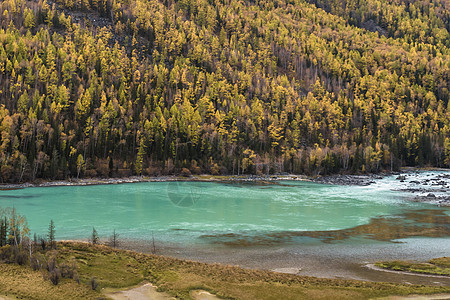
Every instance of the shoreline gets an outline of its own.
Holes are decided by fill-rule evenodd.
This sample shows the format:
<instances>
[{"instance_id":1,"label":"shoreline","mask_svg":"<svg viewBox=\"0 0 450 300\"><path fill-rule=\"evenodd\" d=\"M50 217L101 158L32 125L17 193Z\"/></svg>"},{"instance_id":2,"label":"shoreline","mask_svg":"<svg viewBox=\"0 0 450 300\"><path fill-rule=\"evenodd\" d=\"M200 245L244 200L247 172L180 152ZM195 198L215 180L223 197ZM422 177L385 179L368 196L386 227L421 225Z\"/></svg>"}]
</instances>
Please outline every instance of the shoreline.
<instances>
[{"instance_id":1,"label":"shoreline","mask_svg":"<svg viewBox=\"0 0 450 300\"><path fill-rule=\"evenodd\" d=\"M9 190L26 188L31 187L45 187L68 186L108 185L113 184L138 183L149 182L171 182L175 181L198 182L262 182L273 183L277 181L284 180L312 181L314 180L304 175L295 175L291 174L287 175L270 175L266 176L246 175L211 175L204 174L200 175L195 175L187 177L174 175L166 176L133 176L121 178L87 178L63 180L47 180L40 182L40 180L34 183L30 182L20 183L4 183L0 184L0 190Z\"/></svg>"},{"instance_id":2,"label":"shoreline","mask_svg":"<svg viewBox=\"0 0 450 300\"><path fill-rule=\"evenodd\" d=\"M427 203L438 206L450 206L450 169L438 168L421 168L407 167L398 172L384 172L376 174L351 174L353 175L339 174L312 177L304 175L288 174L266 175L210 175L206 174L198 175L193 175L188 177L172 175L168 176L135 176L120 178L89 178L62 180L38 180L34 183L0 184L0 191L14 190L19 189L37 187L85 186L102 185L108 185L132 183L161 182L174 182L178 181L191 182L239 183L238 184L252 183L268 185L273 184L284 184L280 181L302 181L320 184L350 186L369 186L386 177L398 175L397 179L403 186L391 189L401 192L407 192L411 194L408 200L414 202L420 202ZM449 174L437 175L432 178L424 179L417 178L418 172L449 172ZM441 187L437 191L435 187Z\"/></svg>"},{"instance_id":3,"label":"shoreline","mask_svg":"<svg viewBox=\"0 0 450 300\"><path fill-rule=\"evenodd\" d=\"M448 283L405 281L391 280L384 275L381 280L363 281L353 278L337 277L329 279L308 276L300 272L296 274L289 272L281 273L277 270L270 270L262 268L248 268L231 264L207 263L159 255L149 255L139 252L111 248L101 245L90 245L74 242L58 242L56 251L49 249L41 255L45 257L56 255L64 262L72 261L75 266L86 265L79 269L80 283L69 280L55 287L38 271L12 264L2 264L2 282L7 283L0 293L0 299L5 295L17 296L17 298L27 298L33 295L37 298L49 299L88 298L97 299L100 294L92 291L88 278L96 278L102 297L110 297L114 299L161 299L188 298L208 300L227 298L260 299L264 298L277 299L289 298L296 299L301 295L306 295L310 298L345 299L365 299L394 295L448 295L450 288ZM327 261L320 263L328 268Z\"/></svg>"},{"instance_id":4,"label":"shoreline","mask_svg":"<svg viewBox=\"0 0 450 300\"><path fill-rule=\"evenodd\" d=\"M352 250L353 246L336 243L335 249L324 250L320 245L308 246L302 245L266 247L199 247L177 244L156 243L156 253L153 253L151 242L137 239L122 240L118 248L141 253L153 254L185 260L206 263L236 266L246 269L253 269L321 278L357 280L375 282L383 282L387 281L404 284L419 284L445 286L450 286L450 277L421 276L422 274L395 272L387 272L383 269L370 268L366 265L385 260L394 260L407 256L414 256L414 259L419 261L431 258L428 253L416 253L411 249L400 249L397 244L381 244L374 248L362 246L360 250ZM437 244L430 248L438 248ZM433 252L437 255L442 253Z\"/></svg>"},{"instance_id":5,"label":"shoreline","mask_svg":"<svg viewBox=\"0 0 450 300\"><path fill-rule=\"evenodd\" d=\"M450 278L449 276L441 275L430 274L424 273L419 273L404 271L398 271L389 269L381 268L374 265L376 264L367 264L366 267L373 270L377 271L381 271L393 273L409 275L413 275L426 277L435 278Z\"/></svg>"},{"instance_id":6,"label":"shoreline","mask_svg":"<svg viewBox=\"0 0 450 300\"><path fill-rule=\"evenodd\" d=\"M383 171L379 173L357 174L338 174L309 176L302 174L282 174L260 175L218 175L204 174L187 176L177 175L149 176L135 176L107 178L94 177L90 178L71 178L64 180L56 180L38 179L34 182L12 183L0 183L0 190L17 189L31 187L75 186L99 185L150 182L167 182L176 181L199 182L267 182L272 183L276 181L289 180L306 181L325 184L340 185L358 185L363 186L371 184L376 179L381 179L387 176L404 174L409 174L422 171L450 172L450 168L425 168L407 167L397 171Z\"/></svg>"},{"instance_id":7,"label":"shoreline","mask_svg":"<svg viewBox=\"0 0 450 300\"><path fill-rule=\"evenodd\" d=\"M157 242L156 250L154 254L151 241L136 239L123 239L116 249L148 254L194 262L206 263L214 265L235 266L245 269L267 271L279 273L328 279L334 279L355 280L371 282L390 282L400 284L406 284L440 286L450 286L450 276L445 276L390 270L376 267L374 264L379 261L388 260L395 260L410 254L395 250L397 245L389 244L376 249L365 249L360 253L347 254L352 250L336 243L336 252L323 251L318 248L305 249L299 252L283 247L268 248L264 247L214 247L208 248L185 246L178 244ZM435 257L429 257L425 254L415 255L414 261L424 261ZM57 242L70 242L91 244L86 240L61 240ZM108 241L104 240L99 244L108 246Z\"/></svg>"}]
</instances>

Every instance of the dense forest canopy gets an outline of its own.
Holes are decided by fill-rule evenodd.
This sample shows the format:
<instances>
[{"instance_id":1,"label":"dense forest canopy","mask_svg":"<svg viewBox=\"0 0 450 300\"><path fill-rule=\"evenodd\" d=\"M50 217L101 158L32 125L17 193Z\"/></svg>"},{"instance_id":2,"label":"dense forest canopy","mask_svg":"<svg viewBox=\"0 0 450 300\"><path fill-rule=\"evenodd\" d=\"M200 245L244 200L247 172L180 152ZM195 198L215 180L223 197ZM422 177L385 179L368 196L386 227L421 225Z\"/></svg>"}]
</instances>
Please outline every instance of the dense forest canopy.
<instances>
[{"instance_id":1,"label":"dense forest canopy","mask_svg":"<svg viewBox=\"0 0 450 300\"><path fill-rule=\"evenodd\" d=\"M201 0L70 0L45 1L7 0L0 3L0 83L1 181L16 182L43 178L54 179L83 176L114 176L172 174L186 168L195 173L206 172L214 174L265 174L282 172L316 174L343 172L374 172L406 166L450 166L450 104L449 100L450 64L450 8L445 0L277 0L273 1Z\"/></svg>"}]
</instances>

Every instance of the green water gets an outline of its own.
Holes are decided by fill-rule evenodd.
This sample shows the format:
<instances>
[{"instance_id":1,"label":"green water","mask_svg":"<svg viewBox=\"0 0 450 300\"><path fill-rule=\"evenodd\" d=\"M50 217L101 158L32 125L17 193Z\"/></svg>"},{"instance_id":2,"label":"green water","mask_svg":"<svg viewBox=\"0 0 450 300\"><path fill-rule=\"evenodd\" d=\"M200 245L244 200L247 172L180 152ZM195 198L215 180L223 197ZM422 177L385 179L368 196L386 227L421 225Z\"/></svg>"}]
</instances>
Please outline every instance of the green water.
<instances>
[{"instance_id":1,"label":"green water","mask_svg":"<svg viewBox=\"0 0 450 300\"><path fill-rule=\"evenodd\" d=\"M56 224L56 239L87 239L94 226L101 237L108 237L114 229L123 237L139 239L151 239L152 233L158 240L170 242L195 243L216 243L222 240L227 241L235 239L241 241L245 237L249 243L254 241L254 237L262 236L275 242L286 241L285 237L306 236L323 238L323 232L345 233L349 236L362 235L370 236L371 227L380 226L379 220L391 220L387 226L404 227L412 223L441 228L441 232L437 236L448 236L448 209L405 200L409 194L391 190L395 180L391 177L380 180L368 187L323 185L309 182L285 181L270 185L246 184L231 184L207 182L155 182L109 185L48 187L0 191L0 207L15 207L19 213L26 216L32 233L45 235L51 218ZM419 219L416 214L432 215L432 221ZM366 229L351 229L366 224L374 224ZM415 217L408 217L412 212L416 212Z\"/></svg>"}]
</instances>

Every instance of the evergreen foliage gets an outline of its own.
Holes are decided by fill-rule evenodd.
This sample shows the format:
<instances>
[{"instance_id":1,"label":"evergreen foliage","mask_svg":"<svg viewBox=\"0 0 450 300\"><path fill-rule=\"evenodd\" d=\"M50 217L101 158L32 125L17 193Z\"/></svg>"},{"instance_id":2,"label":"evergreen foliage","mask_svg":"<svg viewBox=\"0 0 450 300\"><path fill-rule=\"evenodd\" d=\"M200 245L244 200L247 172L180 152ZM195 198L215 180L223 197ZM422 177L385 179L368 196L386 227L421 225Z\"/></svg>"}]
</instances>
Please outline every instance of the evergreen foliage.
<instances>
[{"instance_id":1,"label":"evergreen foliage","mask_svg":"<svg viewBox=\"0 0 450 300\"><path fill-rule=\"evenodd\" d=\"M99 237L97 232L95 228L93 226L93 229L90 240L92 244L96 245L97 244L99 243Z\"/></svg>"},{"instance_id":2,"label":"evergreen foliage","mask_svg":"<svg viewBox=\"0 0 450 300\"><path fill-rule=\"evenodd\" d=\"M0 179L4 182L28 181L38 178L60 179L69 177L151 175L178 173L185 167L193 173L230 174L252 173L263 174L284 172L314 174L341 172L376 172L382 169L397 169L402 166L450 166L450 60L449 9L443 1L332 0L236 1L81 0L58 0L50 6L46 1L5 0L0 5Z\"/></svg>"},{"instance_id":3,"label":"evergreen foliage","mask_svg":"<svg viewBox=\"0 0 450 300\"><path fill-rule=\"evenodd\" d=\"M50 249L54 249L56 247L55 232L55 227L54 222L55 221L51 220L49 225L48 232L48 236L47 236Z\"/></svg>"},{"instance_id":4,"label":"evergreen foliage","mask_svg":"<svg viewBox=\"0 0 450 300\"><path fill-rule=\"evenodd\" d=\"M5 216L0 219L0 247L7 245L8 239L8 221L6 216Z\"/></svg>"}]
</instances>

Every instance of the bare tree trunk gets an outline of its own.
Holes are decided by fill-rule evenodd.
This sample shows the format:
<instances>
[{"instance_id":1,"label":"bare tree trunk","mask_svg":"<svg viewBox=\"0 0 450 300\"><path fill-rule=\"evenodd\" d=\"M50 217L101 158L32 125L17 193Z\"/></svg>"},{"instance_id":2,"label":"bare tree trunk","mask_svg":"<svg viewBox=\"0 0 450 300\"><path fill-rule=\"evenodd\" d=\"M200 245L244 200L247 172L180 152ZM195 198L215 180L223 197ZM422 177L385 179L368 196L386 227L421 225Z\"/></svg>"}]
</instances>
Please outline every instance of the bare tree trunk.
<instances>
[{"instance_id":1,"label":"bare tree trunk","mask_svg":"<svg viewBox=\"0 0 450 300\"><path fill-rule=\"evenodd\" d=\"M154 237L153 230L152 232L152 254L156 254L156 250Z\"/></svg>"}]
</instances>

